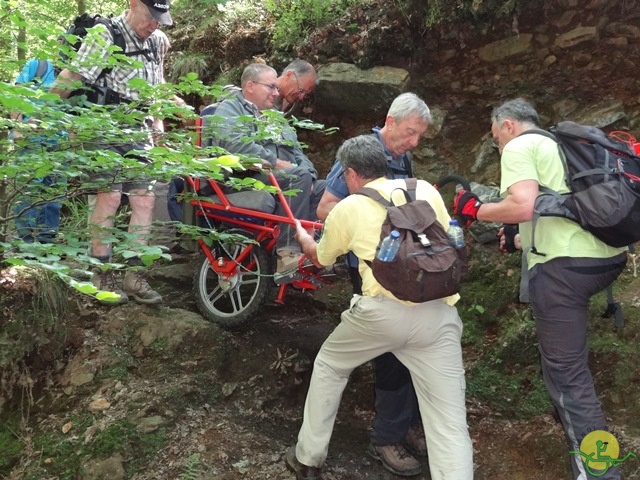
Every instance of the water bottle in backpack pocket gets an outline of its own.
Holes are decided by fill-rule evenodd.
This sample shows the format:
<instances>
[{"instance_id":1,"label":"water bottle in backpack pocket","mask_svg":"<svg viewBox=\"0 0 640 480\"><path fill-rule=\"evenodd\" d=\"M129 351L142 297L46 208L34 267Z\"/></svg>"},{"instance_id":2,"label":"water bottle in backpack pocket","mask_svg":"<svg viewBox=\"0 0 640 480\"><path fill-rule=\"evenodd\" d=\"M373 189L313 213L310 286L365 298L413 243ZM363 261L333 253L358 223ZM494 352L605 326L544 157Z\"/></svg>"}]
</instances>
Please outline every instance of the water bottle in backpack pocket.
<instances>
[{"instance_id":1,"label":"water bottle in backpack pocket","mask_svg":"<svg viewBox=\"0 0 640 480\"><path fill-rule=\"evenodd\" d=\"M397 254L400 247L400 233L396 230L392 230L388 236L384 238L380 244L379 249L377 254L377 258L382 261L388 262L393 260Z\"/></svg>"},{"instance_id":2,"label":"water bottle in backpack pocket","mask_svg":"<svg viewBox=\"0 0 640 480\"><path fill-rule=\"evenodd\" d=\"M449 239L456 249L464 248L465 244L464 234L462 228L458 224L457 220L453 219L449 221L449 227L447 231L447 235Z\"/></svg>"}]
</instances>

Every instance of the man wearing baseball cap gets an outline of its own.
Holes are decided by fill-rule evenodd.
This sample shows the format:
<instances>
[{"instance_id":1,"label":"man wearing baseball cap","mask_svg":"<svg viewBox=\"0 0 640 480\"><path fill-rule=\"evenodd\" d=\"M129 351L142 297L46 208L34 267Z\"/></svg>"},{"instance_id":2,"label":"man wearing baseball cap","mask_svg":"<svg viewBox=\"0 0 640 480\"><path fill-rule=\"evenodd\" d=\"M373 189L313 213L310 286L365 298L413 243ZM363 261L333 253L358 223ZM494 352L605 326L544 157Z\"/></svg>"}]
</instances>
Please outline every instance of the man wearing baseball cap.
<instances>
[{"instance_id":1,"label":"man wearing baseball cap","mask_svg":"<svg viewBox=\"0 0 640 480\"><path fill-rule=\"evenodd\" d=\"M170 0L139 0L147 6L151 15L159 24L166 25L172 25L173 23L172 19L169 12L170 6Z\"/></svg>"},{"instance_id":2,"label":"man wearing baseball cap","mask_svg":"<svg viewBox=\"0 0 640 480\"><path fill-rule=\"evenodd\" d=\"M87 35L79 49L76 58L69 67L61 71L52 92L59 94L63 99L69 97L75 87L74 82L82 81L91 91L88 101L103 105L138 102L141 94L130 81L139 77L151 85L164 84L163 63L169 47L169 42L165 34L158 29L159 25L173 25L170 10L170 0L129 0L130 9L111 20L111 28L101 23L91 28L99 35ZM115 175L93 174L91 178L96 188L96 202L90 221L90 254L104 264L111 262L110 234L107 229L114 226L114 218L123 196L127 194L132 211L128 231L136 238L132 244L144 247L148 242L154 204L154 179L136 178L123 167ZM116 278L113 270L101 271L94 274L93 283L99 289L119 293L120 304L130 299L142 304L157 304L162 302L162 297L150 287L139 269L144 265L138 256L126 261L132 268L126 272L123 279ZM130 137L117 140L98 139L84 146L86 150L109 150L123 157L133 158L144 164L150 162L145 153L154 146L151 132L157 134L163 131L162 120L147 117L140 126L141 130L149 132L146 141L136 140L134 144ZM110 56L115 34L122 35L125 46L124 51L135 63L118 62L108 69L103 69L104 63L97 65L92 59Z\"/></svg>"}]
</instances>

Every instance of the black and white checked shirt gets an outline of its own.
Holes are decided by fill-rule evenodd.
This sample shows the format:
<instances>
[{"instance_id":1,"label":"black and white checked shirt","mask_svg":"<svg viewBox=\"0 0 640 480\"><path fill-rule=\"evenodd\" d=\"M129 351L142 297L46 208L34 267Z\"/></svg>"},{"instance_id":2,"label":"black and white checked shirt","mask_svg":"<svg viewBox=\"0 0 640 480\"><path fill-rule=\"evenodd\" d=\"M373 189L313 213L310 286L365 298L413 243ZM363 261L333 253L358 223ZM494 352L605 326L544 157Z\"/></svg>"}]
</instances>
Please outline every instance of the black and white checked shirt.
<instances>
[{"instance_id":1,"label":"black and white checked shirt","mask_svg":"<svg viewBox=\"0 0 640 480\"><path fill-rule=\"evenodd\" d=\"M152 35L145 40L139 38L129 23L125 19L127 11L112 19L113 23L119 27L124 37L127 52L131 52L148 49L150 53L131 56L132 60L142 61L142 67L138 68L118 63L100 81L101 86L105 86L117 92L120 96L130 100L139 100L139 92L128 85L129 81L135 78L142 78L151 85L156 85L164 82L163 62L169 47L169 41L166 35L160 30L155 30ZM75 62L75 68L88 84L94 84L102 71L111 52L107 48L114 43L111 32L106 26L99 24L94 27L99 33L99 38L87 35L78 52Z\"/></svg>"}]
</instances>

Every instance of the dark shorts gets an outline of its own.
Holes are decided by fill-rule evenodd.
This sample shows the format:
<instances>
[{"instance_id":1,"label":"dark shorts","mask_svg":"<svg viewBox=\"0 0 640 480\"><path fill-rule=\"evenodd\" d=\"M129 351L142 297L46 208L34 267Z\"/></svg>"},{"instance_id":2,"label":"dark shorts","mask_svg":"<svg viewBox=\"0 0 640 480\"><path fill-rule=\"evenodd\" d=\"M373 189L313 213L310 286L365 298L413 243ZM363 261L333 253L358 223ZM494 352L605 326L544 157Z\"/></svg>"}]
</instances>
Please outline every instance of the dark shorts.
<instances>
[{"instance_id":1,"label":"dark shorts","mask_svg":"<svg viewBox=\"0 0 640 480\"><path fill-rule=\"evenodd\" d=\"M131 170L123 166L105 171L94 171L87 174L85 181L95 187L89 189L89 193L106 192L110 191L128 193L135 190L144 190L153 191L156 180L146 176L141 172L137 170L133 176ZM94 144L92 145L85 145L85 149L105 149L110 150L124 157L135 160L141 165L143 170L145 165L151 165L151 160L145 156L146 149L151 146L140 144L106 145Z\"/></svg>"}]
</instances>

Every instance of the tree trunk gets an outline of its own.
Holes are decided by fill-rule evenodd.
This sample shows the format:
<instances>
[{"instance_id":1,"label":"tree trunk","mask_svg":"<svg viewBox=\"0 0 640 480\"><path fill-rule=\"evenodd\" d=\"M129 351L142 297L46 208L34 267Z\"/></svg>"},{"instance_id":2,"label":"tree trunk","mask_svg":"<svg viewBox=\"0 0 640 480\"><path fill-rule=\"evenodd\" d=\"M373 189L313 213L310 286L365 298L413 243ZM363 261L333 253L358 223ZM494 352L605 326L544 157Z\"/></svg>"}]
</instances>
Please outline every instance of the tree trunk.
<instances>
[{"instance_id":1,"label":"tree trunk","mask_svg":"<svg viewBox=\"0 0 640 480\"><path fill-rule=\"evenodd\" d=\"M8 203L6 188L7 190L7 183L5 179L0 179L0 219L4 219L8 218L9 214L9 201ZM8 222L4 221L0 221L0 242L5 242L7 238L8 226Z\"/></svg>"},{"instance_id":2,"label":"tree trunk","mask_svg":"<svg viewBox=\"0 0 640 480\"><path fill-rule=\"evenodd\" d=\"M77 0L78 14L79 15L83 15L81 14L86 13L86 1L84 0Z\"/></svg>"},{"instance_id":3,"label":"tree trunk","mask_svg":"<svg viewBox=\"0 0 640 480\"><path fill-rule=\"evenodd\" d=\"M18 64L23 65L26 61L26 51L25 47L26 43L26 26L22 25L18 29L17 48L17 52Z\"/></svg>"}]
</instances>

